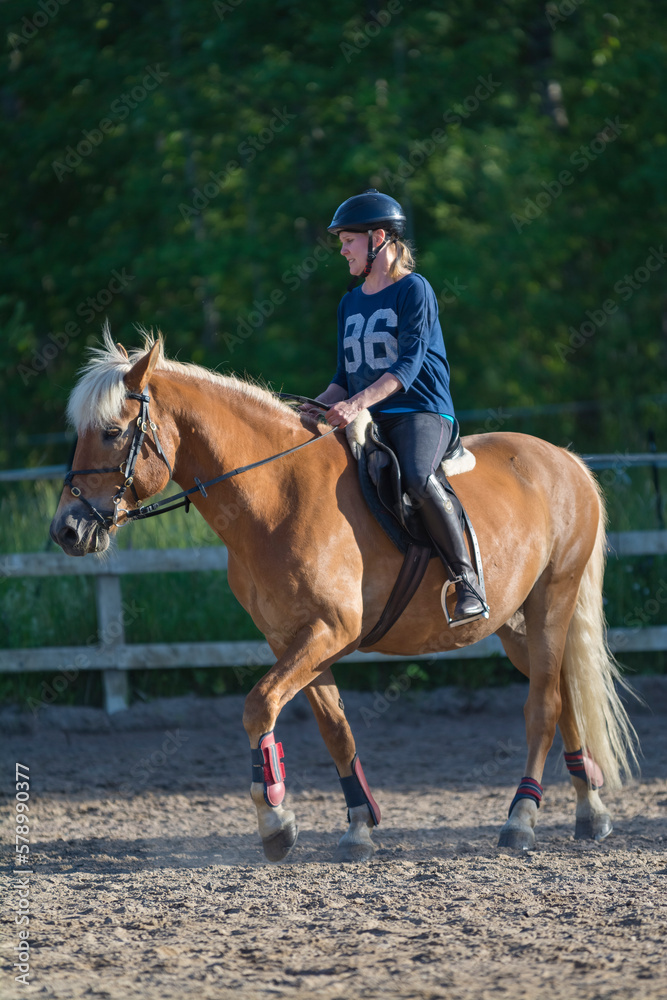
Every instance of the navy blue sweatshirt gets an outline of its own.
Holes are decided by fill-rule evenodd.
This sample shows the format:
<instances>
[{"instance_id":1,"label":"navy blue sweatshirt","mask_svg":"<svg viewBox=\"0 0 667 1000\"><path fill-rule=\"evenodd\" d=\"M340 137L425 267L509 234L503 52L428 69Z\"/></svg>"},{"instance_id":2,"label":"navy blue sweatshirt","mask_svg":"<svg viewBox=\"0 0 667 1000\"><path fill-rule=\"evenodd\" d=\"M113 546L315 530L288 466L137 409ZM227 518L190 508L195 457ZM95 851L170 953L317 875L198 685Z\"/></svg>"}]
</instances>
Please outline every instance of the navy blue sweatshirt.
<instances>
[{"instance_id":1,"label":"navy blue sweatshirt","mask_svg":"<svg viewBox=\"0 0 667 1000\"><path fill-rule=\"evenodd\" d=\"M389 372L399 380L403 388L370 408L374 414L396 412L427 411L453 418L454 410L449 388L450 374L438 313L438 306L434 291L423 277L413 272L378 292L367 296L359 286L343 297L338 308L338 363L336 373L332 381L345 389L350 398Z\"/></svg>"}]
</instances>

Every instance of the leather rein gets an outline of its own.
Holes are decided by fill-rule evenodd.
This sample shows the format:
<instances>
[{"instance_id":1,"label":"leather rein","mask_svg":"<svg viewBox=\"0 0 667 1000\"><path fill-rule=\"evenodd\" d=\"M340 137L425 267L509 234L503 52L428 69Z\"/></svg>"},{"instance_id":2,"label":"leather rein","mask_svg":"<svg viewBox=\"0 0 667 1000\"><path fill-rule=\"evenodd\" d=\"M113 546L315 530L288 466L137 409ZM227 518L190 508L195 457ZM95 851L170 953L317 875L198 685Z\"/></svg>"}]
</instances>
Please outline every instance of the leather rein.
<instances>
[{"instance_id":1,"label":"leather rein","mask_svg":"<svg viewBox=\"0 0 667 1000\"><path fill-rule=\"evenodd\" d=\"M140 413L137 419L127 458L119 466L91 469L71 469L65 476L64 485L69 487L72 495L83 502L89 509L99 524L107 529L113 526L120 527L136 519L143 519L184 507L187 513L191 504L190 496L198 492L207 499L206 488L293 453L333 433L337 428L332 428L320 435L287 450L230 471L205 482L194 477L195 486L146 506L139 506L132 510L119 506L128 489L132 490L137 504L141 504L134 485L136 464L145 438L150 428L157 451L167 466L171 479L174 473L160 443L156 425L150 417L149 409L150 397L148 392L138 393L128 392L126 398L137 399L141 405ZM100 511L83 495L78 487L72 485L73 476L119 472L125 477L122 485L112 497L113 510L107 513ZM325 411L329 406L302 396L278 392L278 397L314 404ZM125 515L125 521L118 522L119 512Z\"/></svg>"}]
</instances>

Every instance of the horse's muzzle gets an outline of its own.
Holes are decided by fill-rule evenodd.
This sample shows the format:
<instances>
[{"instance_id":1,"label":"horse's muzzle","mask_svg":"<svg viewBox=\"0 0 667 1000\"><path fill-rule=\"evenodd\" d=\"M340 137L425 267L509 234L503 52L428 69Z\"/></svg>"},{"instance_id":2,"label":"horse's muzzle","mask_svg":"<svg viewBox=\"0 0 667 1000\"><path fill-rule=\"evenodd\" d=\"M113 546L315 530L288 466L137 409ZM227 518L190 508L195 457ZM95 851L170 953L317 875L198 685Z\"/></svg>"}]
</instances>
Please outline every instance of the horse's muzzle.
<instances>
[{"instance_id":1,"label":"horse's muzzle","mask_svg":"<svg viewBox=\"0 0 667 1000\"><path fill-rule=\"evenodd\" d=\"M85 510L76 505L71 505L61 511L57 512L50 525L50 536L69 556L82 556L92 553L102 553L108 548L110 540L108 531L92 516Z\"/></svg>"}]
</instances>

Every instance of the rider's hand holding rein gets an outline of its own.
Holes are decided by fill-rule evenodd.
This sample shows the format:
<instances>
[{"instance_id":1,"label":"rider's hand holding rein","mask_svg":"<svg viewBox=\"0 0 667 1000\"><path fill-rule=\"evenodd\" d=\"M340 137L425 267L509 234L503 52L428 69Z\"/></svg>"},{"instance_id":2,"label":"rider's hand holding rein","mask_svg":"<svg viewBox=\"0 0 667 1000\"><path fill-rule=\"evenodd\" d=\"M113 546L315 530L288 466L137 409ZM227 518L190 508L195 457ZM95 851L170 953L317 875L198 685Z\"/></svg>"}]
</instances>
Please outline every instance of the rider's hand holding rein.
<instances>
[{"instance_id":1,"label":"rider's hand holding rein","mask_svg":"<svg viewBox=\"0 0 667 1000\"><path fill-rule=\"evenodd\" d=\"M386 373L370 386L350 398L346 398L332 405L325 415L327 422L333 426L342 429L352 422L361 411L382 401L403 388L401 382L392 374ZM319 401L328 402L321 397L318 397Z\"/></svg>"}]
</instances>

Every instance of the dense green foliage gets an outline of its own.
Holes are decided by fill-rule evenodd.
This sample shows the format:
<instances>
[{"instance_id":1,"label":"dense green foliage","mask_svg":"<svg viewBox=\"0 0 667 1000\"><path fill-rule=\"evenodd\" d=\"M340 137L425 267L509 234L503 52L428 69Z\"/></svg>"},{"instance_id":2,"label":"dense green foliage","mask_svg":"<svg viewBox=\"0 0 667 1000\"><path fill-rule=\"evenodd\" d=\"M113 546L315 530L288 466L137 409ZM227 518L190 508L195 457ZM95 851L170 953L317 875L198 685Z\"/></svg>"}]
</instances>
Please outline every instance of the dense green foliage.
<instances>
[{"instance_id":1,"label":"dense green foliage","mask_svg":"<svg viewBox=\"0 0 667 1000\"><path fill-rule=\"evenodd\" d=\"M130 3L8 0L3 6L7 44L3 62L0 327L5 361L0 388L5 406L0 462L6 465L65 460L66 446L55 452L31 435L62 430L65 400L88 343L95 342L105 315L118 339L136 343L135 323L163 329L170 354L266 379L275 385L313 394L326 385L333 363L335 309L347 275L325 228L338 202L372 183L399 198L407 207L421 268L438 293L458 409L483 411L468 425L528 429L584 450L643 449L649 426L664 440L664 260L666 128L664 24L649 0L638 0L613 14L601 0L564 0L541 8L528 0L317 4L309 0L234 0L211 3L171 0ZM513 416L517 407L594 402L534 425Z\"/></svg>"}]
</instances>

